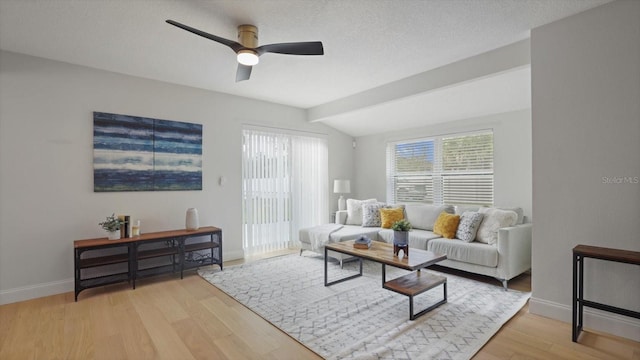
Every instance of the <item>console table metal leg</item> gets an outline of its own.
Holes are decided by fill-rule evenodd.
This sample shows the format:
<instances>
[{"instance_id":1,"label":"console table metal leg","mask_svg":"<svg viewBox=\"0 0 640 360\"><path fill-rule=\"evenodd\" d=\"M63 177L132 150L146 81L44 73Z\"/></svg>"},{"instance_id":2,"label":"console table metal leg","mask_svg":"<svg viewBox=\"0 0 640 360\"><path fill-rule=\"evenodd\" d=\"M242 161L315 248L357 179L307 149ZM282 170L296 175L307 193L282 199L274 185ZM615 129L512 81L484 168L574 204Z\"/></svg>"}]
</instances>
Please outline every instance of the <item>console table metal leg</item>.
<instances>
[{"instance_id":1,"label":"console table metal leg","mask_svg":"<svg viewBox=\"0 0 640 360\"><path fill-rule=\"evenodd\" d=\"M132 277L132 288L135 289L136 287L136 280L137 276L138 266L137 256L138 248L137 244L132 244L129 250L131 259L130 262L130 266L132 274L131 279Z\"/></svg>"},{"instance_id":2,"label":"console table metal leg","mask_svg":"<svg viewBox=\"0 0 640 360\"><path fill-rule=\"evenodd\" d=\"M578 321L577 327L576 342L579 335L583 328L584 291L584 263L585 257L578 255L578 264L579 268L578 275Z\"/></svg>"},{"instance_id":3,"label":"console table metal leg","mask_svg":"<svg viewBox=\"0 0 640 360\"><path fill-rule=\"evenodd\" d=\"M576 343L583 328L584 296L584 257L578 254L574 254L573 259L573 290L572 313L572 341Z\"/></svg>"},{"instance_id":4,"label":"console table metal leg","mask_svg":"<svg viewBox=\"0 0 640 360\"><path fill-rule=\"evenodd\" d=\"M577 295L578 291L577 287L578 283L577 279L578 275L577 262L578 264L578 255L574 254L573 259L573 270L572 268L573 276L573 283L572 306L572 341L575 342L577 341L578 332L577 329L577 313L578 309L577 300L578 302Z\"/></svg>"},{"instance_id":5,"label":"console table metal leg","mask_svg":"<svg viewBox=\"0 0 640 360\"><path fill-rule=\"evenodd\" d=\"M75 302L77 302L79 291L80 293L80 280L81 278L79 260L80 257L80 253L78 249L75 249L74 264L74 272L75 276L74 286L75 298Z\"/></svg>"},{"instance_id":6,"label":"console table metal leg","mask_svg":"<svg viewBox=\"0 0 640 360\"><path fill-rule=\"evenodd\" d=\"M219 232L218 236L217 234L219 241L219 253L220 269L222 272L223 268L223 247L222 236L222 232Z\"/></svg>"},{"instance_id":7,"label":"console table metal leg","mask_svg":"<svg viewBox=\"0 0 640 360\"><path fill-rule=\"evenodd\" d=\"M185 258L186 257L185 250L185 244L186 238L182 238L178 239L178 249L180 265L180 278L183 279L184 268ZM174 261L174 265L175 267L175 263Z\"/></svg>"},{"instance_id":8,"label":"console table metal leg","mask_svg":"<svg viewBox=\"0 0 640 360\"><path fill-rule=\"evenodd\" d=\"M215 264L214 249L213 245L210 249L210 252L211 260L210 264L213 265ZM211 234L209 239L212 245L214 244L214 239L213 234Z\"/></svg>"},{"instance_id":9,"label":"console table metal leg","mask_svg":"<svg viewBox=\"0 0 640 360\"><path fill-rule=\"evenodd\" d=\"M135 284L134 282L135 274L137 263L134 250L135 246L132 244L127 245L128 261L127 265L128 271L128 283L132 285L135 290Z\"/></svg>"}]
</instances>

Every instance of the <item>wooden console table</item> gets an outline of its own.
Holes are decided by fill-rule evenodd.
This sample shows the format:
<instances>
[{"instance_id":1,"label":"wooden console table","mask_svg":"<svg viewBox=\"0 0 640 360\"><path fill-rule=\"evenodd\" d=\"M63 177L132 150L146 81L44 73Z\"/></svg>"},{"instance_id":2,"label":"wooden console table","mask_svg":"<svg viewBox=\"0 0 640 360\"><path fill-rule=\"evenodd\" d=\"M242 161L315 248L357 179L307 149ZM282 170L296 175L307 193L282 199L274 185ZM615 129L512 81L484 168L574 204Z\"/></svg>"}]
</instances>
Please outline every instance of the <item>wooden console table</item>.
<instances>
[{"instance_id":1,"label":"wooden console table","mask_svg":"<svg viewBox=\"0 0 640 360\"><path fill-rule=\"evenodd\" d=\"M202 266L218 264L223 270L222 245L222 229L212 227L202 227L197 230L175 230L142 234L135 237L112 240L101 238L74 241L75 293L75 302L81 290L122 282L129 282L135 290L136 279L167 273L174 273L179 271L182 279L184 270L190 269ZM193 253L204 250L210 252L207 258L199 260L193 258ZM194 239L208 235L210 241L192 241ZM97 274L87 276L82 273L94 269Z\"/></svg>"},{"instance_id":2,"label":"wooden console table","mask_svg":"<svg viewBox=\"0 0 640 360\"><path fill-rule=\"evenodd\" d=\"M584 258L591 258L629 264L640 265L640 252L631 251L583 245L577 245L573 250L573 290L572 313L572 341L577 342L578 337L583 327L583 310L584 306L640 319L640 312L620 308L605 304L595 302L584 299Z\"/></svg>"}]
</instances>

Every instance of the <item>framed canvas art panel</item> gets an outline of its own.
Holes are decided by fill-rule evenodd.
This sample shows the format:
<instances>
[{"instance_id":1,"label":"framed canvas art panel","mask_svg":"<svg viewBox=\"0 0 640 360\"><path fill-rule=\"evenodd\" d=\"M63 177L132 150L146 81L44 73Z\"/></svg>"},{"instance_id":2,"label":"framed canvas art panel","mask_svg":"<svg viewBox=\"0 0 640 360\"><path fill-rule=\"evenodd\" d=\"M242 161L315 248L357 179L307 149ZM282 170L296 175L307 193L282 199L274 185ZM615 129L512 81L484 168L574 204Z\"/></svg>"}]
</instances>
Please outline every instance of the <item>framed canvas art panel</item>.
<instances>
[{"instance_id":1,"label":"framed canvas art panel","mask_svg":"<svg viewBox=\"0 0 640 360\"><path fill-rule=\"evenodd\" d=\"M94 192L135 191L202 190L202 125L190 123L99 112L94 112Z\"/></svg>"}]
</instances>

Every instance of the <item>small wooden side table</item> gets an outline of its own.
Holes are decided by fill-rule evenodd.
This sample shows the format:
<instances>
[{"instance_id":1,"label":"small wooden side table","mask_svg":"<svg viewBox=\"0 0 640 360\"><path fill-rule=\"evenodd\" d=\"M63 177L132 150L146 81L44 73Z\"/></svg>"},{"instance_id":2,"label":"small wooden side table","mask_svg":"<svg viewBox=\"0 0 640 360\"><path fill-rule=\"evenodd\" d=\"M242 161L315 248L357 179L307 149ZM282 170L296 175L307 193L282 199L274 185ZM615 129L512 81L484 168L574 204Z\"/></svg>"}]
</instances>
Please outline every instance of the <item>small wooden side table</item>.
<instances>
[{"instance_id":1,"label":"small wooden side table","mask_svg":"<svg viewBox=\"0 0 640 360\"><path fill-rule=\"evenodd\" d=\"M640 265L640 252L608 248L584 245L577 245L573 250L573 290L572 313L572 341L577 342L578 337L583 327L583 309L585 306L622 315L640 319L640 312L638 312L609 305L595 302L584 299L584 262L585 258L591 258L636 265Z\"/></svg>"}]
</instances>

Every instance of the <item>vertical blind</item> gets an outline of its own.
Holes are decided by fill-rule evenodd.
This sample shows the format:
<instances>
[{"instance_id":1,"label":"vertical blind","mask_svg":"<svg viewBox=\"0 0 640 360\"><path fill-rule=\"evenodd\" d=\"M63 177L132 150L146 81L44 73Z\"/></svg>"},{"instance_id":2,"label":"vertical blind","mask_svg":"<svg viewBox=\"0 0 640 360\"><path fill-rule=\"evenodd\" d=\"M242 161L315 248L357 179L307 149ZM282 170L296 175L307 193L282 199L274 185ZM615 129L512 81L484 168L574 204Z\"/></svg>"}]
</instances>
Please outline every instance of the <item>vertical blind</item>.
<instances>
[{"instance_id":1,"label":"vertical blind","mask_svg":"<svg viewBox=\"0 0 640 360\"><path fill-rule=\"evenodd\" d=\"M493 205L493 135L492 130L474 133L450 135L409 141L392 142L387 145L387 198L392 202L417 202L437 204L468 205Z\"/></svg>"},{"instance_id":2,"label":"vertical blind","mask_svg":"<svg viewBox=\"0 0 640 360\"><path fill-rule=\"evenodd\" d=\"M324 138L267 129L244 128L243 133L242 189L243 227L243 249L247 255L289 248L297 239L298 229L328 222L328 151L327 142Z\"/></svg>"}]
</instances>

